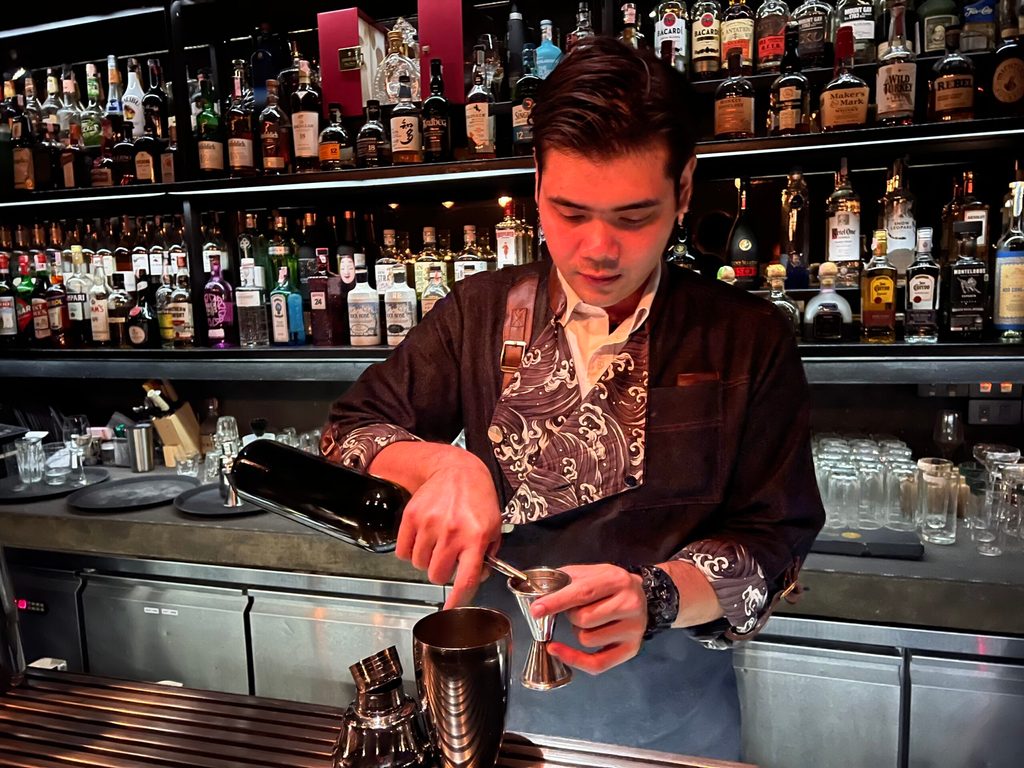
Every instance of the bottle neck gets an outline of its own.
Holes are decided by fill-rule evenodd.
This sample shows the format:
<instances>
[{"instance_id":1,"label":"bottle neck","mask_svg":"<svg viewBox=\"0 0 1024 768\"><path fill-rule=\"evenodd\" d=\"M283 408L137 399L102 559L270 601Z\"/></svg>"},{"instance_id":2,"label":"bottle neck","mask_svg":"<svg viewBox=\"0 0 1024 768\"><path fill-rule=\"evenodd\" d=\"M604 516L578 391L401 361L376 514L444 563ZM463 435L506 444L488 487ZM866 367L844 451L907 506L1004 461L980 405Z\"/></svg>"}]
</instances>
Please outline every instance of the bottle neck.
<instances>
[{"instance_id":1,"label":"bottle neck","mask_svg":"<svg viewBox=\"0 0 1024 768\"><path fill-rule=\"evenodd\" d=\"M1015 181L1012 185L1009 232L1016 235L1024 235L1024 182L1020 181Z\"/></svg>"},{"instance_id":2,"label":"bottle neck","mask_svg":"<svg viewBox=\"0 0 1024 768\"><path fill-rule=\"evenodd\" d=\"M835 288L836 279L834 276L820 277L820 293L829 293L834 292Z\"/></svg>"},{"instance_id":3,"label":"bottle neck","mask_svg":"<svg viewBox=\"0 0 1024 768\"><path fill-rule=\"evenodd\" d=\"M958 260L963 261L972 261L976 259L976 236L972 235L960 235L958 238Z\"/></svg>"},{"instance_id":4,"label":"bottle neck","mask_svg":"<svg viewBox=\"0 0 1024 768\"><path fill-rule=\"evenodd\" d=\"M549 24L541 26L541 38L543 44L545 42L553 45L553 33L552 26Z\"/></svg>"},{"instance_id":5,"label":"bottle neck","mask_svg":"<svg viewBox=\"0 0 1024 768\"><path fill-rule=\"evenodd\" d=\"M892 20L892 24L889 39L889 45L890 49L899 48L906 48L905 17L906 5L902 2L891 3L890 9Z\"/></svg>"}]
</instances>

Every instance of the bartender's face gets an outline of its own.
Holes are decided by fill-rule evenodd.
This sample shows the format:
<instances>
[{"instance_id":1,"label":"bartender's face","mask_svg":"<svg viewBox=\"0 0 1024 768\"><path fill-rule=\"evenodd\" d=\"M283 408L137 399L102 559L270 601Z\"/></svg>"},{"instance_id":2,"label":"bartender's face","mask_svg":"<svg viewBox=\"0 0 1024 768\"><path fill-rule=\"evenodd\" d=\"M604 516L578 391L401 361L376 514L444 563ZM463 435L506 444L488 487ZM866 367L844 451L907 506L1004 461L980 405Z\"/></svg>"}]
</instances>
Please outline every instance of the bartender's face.
<instances>
[{"instance_id":1,"label":"bartender's face","mask_svg":"<svg viewBox=\"0 0 1024 768\"><path fill-rule=\"evenodd\" d=\"M676 218L686 211L690 197L694 159L684 169L677 196L675 182L667 175L667 149L663 144L649 149L610 159L593 159L555 149L545 151L543 174L537 179L536 196L540 216L551 257L564 278L583 301L605 309L616 324L633 311L652 272L661 260Z\"/></svg>"}]
</instances>

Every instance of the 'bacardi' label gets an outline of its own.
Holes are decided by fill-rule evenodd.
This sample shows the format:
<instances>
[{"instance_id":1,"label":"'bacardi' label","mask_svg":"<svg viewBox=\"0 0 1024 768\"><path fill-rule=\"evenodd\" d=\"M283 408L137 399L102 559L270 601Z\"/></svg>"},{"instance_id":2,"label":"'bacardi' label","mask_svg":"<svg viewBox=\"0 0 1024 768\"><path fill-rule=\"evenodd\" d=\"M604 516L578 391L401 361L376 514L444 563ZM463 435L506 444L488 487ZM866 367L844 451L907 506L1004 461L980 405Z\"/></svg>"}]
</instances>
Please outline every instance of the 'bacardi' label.
<instances>
[{"instance_id":1,"label":"'bacardi' label","mask_svg":"<svg viewBox=\"0 0 1024 768\"><path fill-rule=\"evenodd\" d=\"M686 20L672 12L667 12L655 23L654 50L660 52L664 41L672 41L672 53L674 57L677 51L681 51L684 57L686 53Z\"/></svg>"},{"instance_id":2,"label":"'bacardi' label","mask_svg":"<svg viewBox=\"0 0 1024 768\"><path fill-rule=\"evenodd\" d=\"M899 62L885 65L879 68L876 80L877 115L880 119L912 117L914 112L915 87L916 83L916 64L912 62Z\"/></svg>"},{"instance_id":3,"label":"'bacardi' label","mask_svg":"<svg viewBox=\"0 0 1024 768\"><path fill-rule=\"evenodd\" d=\"M721 40L720 21L713 13L707 12L695 21L691 29L692 47L692 62L695 72L717 71L719 64L721 52Z\"/></svg>"}]
</instances>

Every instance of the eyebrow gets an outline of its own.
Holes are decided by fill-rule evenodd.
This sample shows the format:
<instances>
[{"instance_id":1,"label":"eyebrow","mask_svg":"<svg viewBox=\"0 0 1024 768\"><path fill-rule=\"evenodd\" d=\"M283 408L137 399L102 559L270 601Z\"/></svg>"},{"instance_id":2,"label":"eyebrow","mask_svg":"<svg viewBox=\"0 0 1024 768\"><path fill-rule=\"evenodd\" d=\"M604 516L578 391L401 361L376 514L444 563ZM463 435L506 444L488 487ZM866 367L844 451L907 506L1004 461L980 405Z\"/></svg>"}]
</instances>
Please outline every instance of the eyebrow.
<instances>
[{"instance_id":1,"label":"eyebrow","mask_svg":"<svg viewBox=\"0 0 1024 768\"><path fill-rule=\"evenodd\" d=\"M613 212L621 212L656 207L662 202L658 199L654 198L650 198L633 202L610 209ZM550 202L559 206L572 209L590 212L598 210L582 204L558 196L550 198Z\"/></svg>"}]
</instances>

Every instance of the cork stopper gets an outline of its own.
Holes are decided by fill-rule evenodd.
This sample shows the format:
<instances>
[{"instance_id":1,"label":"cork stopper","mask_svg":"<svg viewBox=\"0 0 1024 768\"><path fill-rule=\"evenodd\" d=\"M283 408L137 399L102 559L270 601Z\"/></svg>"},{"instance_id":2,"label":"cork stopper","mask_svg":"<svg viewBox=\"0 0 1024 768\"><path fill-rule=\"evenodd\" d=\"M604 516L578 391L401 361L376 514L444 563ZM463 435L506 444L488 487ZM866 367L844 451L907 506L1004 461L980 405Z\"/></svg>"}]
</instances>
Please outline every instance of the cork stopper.
<instances>
[{"instance_id":1,"label":"cork stopper","mask_svg":"<svg viewBox=\"0 0 1024 768\"><path fill-rule=\"evenodd\" d=\"M781 264L773 263L768 266L766 270L766 276L769 280L776 279L786 279L786 267Z\"/></svg>"},{"instance_id":2,"label":"cork stopper","mask_svg":"<svg viewBox=\"0 0 1024 768\"><path fill-rule=\"evenodd\" d=\"M838 268L836 264L832 262L824 262L818 266L818 274L819 280L822 278L833 278L837 276L838 272Z\"/></svg>"}]
</instances>

